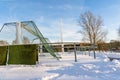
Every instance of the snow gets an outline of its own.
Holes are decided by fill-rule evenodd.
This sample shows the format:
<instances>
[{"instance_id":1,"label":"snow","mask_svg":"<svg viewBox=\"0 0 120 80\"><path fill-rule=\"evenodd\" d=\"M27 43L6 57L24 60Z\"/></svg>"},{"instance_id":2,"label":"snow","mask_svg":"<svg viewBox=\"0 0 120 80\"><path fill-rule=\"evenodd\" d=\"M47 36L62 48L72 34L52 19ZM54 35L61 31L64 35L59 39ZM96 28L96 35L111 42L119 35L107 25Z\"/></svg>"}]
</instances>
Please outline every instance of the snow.
<instances>
[{"instance_id":1,"label":"snow","mask_svg":"<svg viewBox=\"0 0 120 80\"><path fill-rule=\"evenodd\" d=\"M46 55L44 56L40 56L39 61L40 59L39 64L35 65L12 65L0 66L0 80L120 80L120 75L119 77L120 69L120 62L119 60L115 60L111 61L109 60L108 56L117 57L115 56L120 57L119 53L109 52L97 52L97 58L95 59L94 60L92 51L90 54L92 55L83 55L79 53L81 52L77 52L77 62L75 62L74 57L74 53L69 53L69 52L67 53L60 53L61 57L63 58L59 60L59 61L55 59L50 56Z\"/></svg>"}]
</instances>

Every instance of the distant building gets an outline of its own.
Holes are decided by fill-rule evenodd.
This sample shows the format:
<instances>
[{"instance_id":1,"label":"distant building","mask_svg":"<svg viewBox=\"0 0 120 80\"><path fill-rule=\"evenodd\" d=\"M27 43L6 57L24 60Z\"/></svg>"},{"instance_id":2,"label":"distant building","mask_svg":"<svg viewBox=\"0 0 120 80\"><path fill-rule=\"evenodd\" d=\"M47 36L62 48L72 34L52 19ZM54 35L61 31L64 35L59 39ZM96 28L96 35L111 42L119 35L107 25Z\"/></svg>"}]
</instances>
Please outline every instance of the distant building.
<instances>
[{"instance_id":1,"label":"distant building","mask_svg":"<svg viewBox=\"0 0 120 80\"><path fill-rule=\"evenodd\" d=\"M0 40L0 46L8 45L8 42L3 40Z\"/></svg>"},{"instance_id":2,"label":"distant building","mask_svg":"<svg viewBox=\"0 0 120 80\"><path fill-rule=\"evenodd\" d=\"M29 44L30 42L31 41L27 38L29 37L23 37L23 43L25 44Z\"/></svg>"},{"instance_id":3,"label":"distant building","mask_svg":"<svg viewBox=\"0 0 120 80\"><path fill-rule=\"evenodd\" d=\"M116 40L112 40L110 41L111 49L115 51L120 51L120 41Z\"/></svg>"},{"instance_id":4,"label":"distant building","mask_svg":"<svg viewBox=\"0 0 120 80\"><path fill-rule=\"evenodd\" d=\"M118 40L110 40L110 43L119 42Z\"/></svg>"}]
</instances>

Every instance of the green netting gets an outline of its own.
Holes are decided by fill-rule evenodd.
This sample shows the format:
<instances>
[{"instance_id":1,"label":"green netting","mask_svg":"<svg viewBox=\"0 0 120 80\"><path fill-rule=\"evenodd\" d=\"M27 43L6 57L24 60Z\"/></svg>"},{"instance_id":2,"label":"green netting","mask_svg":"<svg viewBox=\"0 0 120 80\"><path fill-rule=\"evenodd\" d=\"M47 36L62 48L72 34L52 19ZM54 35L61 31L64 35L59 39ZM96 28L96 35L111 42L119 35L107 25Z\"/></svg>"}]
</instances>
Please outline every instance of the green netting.
<instances>
[{"instance_id":1,"label":"green netting","mask_svg":"<svg viewBox=\"0 0 120 80\"><path fill-rule=\"evenodd\" d=\"M50 45L48 43L46 39L39 30L36 25L33 21L22 21L24 22L16 23L18 22L6 23L4 24L4 28L3 26L0 33L0 40L2 40L10 45L14 45L27 44L38 44L42 43L42 44L49 53L54 57L58 59L59 57L57 53L54 52L56 52L54 48L55 47L53 47ZM20 42L21 43L18 43L18 39ZM18 34L19 31L19 35ZM18 38L19 37L19 40Z\"/></svg>"},{"instance_id":2,"label":"green netting","mask_svg":"<svg viewBox=\"0 0 120 80\"><path fill-rule=\"evenodd\" d=\"M1 30L0 35L0 40L4 40L3 41L8 43L10 45L17 45L15 44L19 45L20 44L16 42L16 37L17 33L16 35L17 31L16 28L18 25L18 23L17 22L14 22L10 23L5 23L1 29L0 32ZM36 40L37 37L32 34L23 28L21 26L21 31L20 29L21 33L21 37L20 35L21 39L21 43L22 42L21 44L30 44L40 43L40 41L38 39ZM31 28L34 29L34 28L35 27ZM34 43L33 41L34 39ZM36 41L38 42L35 42Z\"/></svg>"},{"instance_id":3,"label":"green netting","mask_svg":"<svg viewBox=\"0 0 120 80\"><path fill-rule=\"evenodd\" d=\"M9 46L9 57L8 64L23 64L32 65L36 64L36 60L39 58L37 58L38 54L37 53L37 48L36 50L37 46L38 45L11 45L13 46Z\"/></svg>"},{"instance_id":4,"label":"green netting","mask_svg":"<svg viewBox=\"0 0 120 80\"><path fill-rule=\"evenodd\" d=\"M43 44L43 45L50 54L54 57L58 59L60 58L55 54L55 49L51 46L48 44L47 45L48 42L47 41L37 27L33 21L23 21L25 22L21 22L23 28L38 38Z\"/></svg>"},{"instance_id":5,"label":"green netting","mask_svg":"<svg viewBox=\"0 0 120 80\"><path fill-rule=\"evenodd\" d=\"M0 46L0 65L5 65L6 64L7 56L7 46Z\"/></svg>"}]
</instances>

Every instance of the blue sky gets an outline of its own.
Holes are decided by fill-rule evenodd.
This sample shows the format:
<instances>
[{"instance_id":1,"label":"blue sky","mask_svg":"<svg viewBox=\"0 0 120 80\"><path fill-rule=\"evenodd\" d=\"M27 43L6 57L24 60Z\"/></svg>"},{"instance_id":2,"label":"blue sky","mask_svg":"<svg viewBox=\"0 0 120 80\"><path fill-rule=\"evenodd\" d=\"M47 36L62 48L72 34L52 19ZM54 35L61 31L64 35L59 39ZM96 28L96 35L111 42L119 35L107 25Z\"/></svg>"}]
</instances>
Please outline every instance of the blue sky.
<instances>
[{"instance_id":1,"label":"blue sky","mask_svg":"<svg viewBox=\"0 0 120 80\"><path fill-rule=\"evenodd\" d=\"M79 19L79 15L84 12L88 10L92 12L96 15L100 15L101 16L103 20L104 26L103 26L106 31L108 31L108 33L106 41L110 41L112 39L118 39L117 36L118 38L117 30L120 25L120 0L0 0L0 26L7 22L20 21L26 21L33 20L36 24L45 37L49 38L51 42L56 42L60 41L60 19L62 19L62 23L63 39L65 41L81 41L82 35L78 34L77 32L80 28L77 22L77 19Z\"/></svg>"}]
</instances>

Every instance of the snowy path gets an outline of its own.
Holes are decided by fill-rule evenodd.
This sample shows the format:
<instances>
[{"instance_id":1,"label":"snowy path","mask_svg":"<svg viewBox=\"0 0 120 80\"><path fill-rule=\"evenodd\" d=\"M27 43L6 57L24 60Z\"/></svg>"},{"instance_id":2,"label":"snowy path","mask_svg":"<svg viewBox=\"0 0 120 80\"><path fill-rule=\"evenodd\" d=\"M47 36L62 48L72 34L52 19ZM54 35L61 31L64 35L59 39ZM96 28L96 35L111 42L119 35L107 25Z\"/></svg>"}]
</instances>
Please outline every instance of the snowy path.
<instances>
[{"instance_id":1,"label":"snowy path","mask_svg":"<svg viewBox=\"0 0 120 80\"><path fill-rule=\"evenodd\" d=\"M72 54L64 54L63 53L62 58L60 61L54 60L56 59L47 58L47 57L43 59L41 57L40 60L41 60L40 64L34 66L30 66L26 65L27 66L20 65L16 65L0 66L0 80L120 80L120 75L119 77L120 69L120 62L116 60L115 60L112 62L109 61L103 54L99 55L100 56L96 59L92 59L94 58L87 55L77 55L77 58L78 62L74 62L74 54L70 53Z\"/></svg>"}]
</instances>

